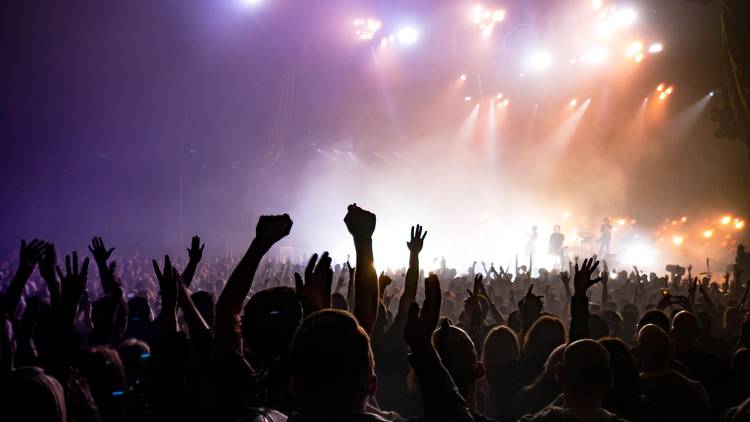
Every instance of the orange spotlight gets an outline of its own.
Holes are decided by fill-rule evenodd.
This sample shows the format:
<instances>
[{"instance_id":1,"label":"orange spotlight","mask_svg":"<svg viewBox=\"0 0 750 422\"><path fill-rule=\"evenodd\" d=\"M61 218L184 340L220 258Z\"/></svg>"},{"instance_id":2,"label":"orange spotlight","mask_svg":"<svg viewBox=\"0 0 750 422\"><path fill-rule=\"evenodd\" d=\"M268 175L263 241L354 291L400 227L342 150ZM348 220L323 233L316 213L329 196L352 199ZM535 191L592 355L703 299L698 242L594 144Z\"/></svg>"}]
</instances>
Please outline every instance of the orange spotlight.
<instances>
[{"instance_id":1,"label":"orange spotlight","mask_svg":"<svg viewBox=\"0 0 750 422\"><path fill-rule=\"evenodd\" d=\"M573 98L575 99L572 99L569 103L569 104L571 107L575 107L577 104L577 99Z\"/></svg>"},{"instance_id":2,"label":"orange spotlight","mask_svg":"<svg viewBox=\"0 0 750 422\"><path fill-rule=\"evenodd\" d=\"M662 92L660 93L658 98L663 101L667 96L668 95L664 92Z\"/></svg>"},{"instance_id":3,"label":"orange spotlight","mask_svg":"<svg viewBox=\"0 0 750 422\"><path fill-rule=\"evenodd\" d=\"M706 238L710 238L713 236L714 232L714 230L712 229L708 229L703 232L703 236Z\"/></svg>"},{"instance_id":4,"label":"orange spotlight","mask_svg":"<svg viewBox=\"0 0 750 422\"><path fill-rule=\"evenodd\" d=\"M684 224L687 220L687 217L686 216L682 216L681 219L681 220Z\"/></svg>"},{"instance_id":5,"label":"orange spotlight","mask_svg":"<svg viewBox=\"0 0 750 422\"><path fill-rule=\"evenodd\" d=\"M657 86L656 90L659 92L662 92L664 89L664 85L665 84L661 83Z\"/></svg>"},{"instance_id":6,"label":"orange spotlight","mask_svg":"<svg viewBox=\"0 0 750 422\"><path fill-rule=\"evenodd\" d=\"M732 218L731 216L727 215L726 215L722 217L720 221L721 221L721 224L726 225L727 225L731 222Z\"/></svg>"},{"instance_id":7,"label":"orange spotlight","mask_svg":"<svg viewBox=\"0 0 750 422\"><path fill-rule=\"evenodd\" d=\"M740 221L735 222L734 227L739 230L740 229L744 228L745 222L740 220Z\"/></svg>"},{"instance_id":8,"label":"orange spotlight","mask_svg":"<svg viewBox=\"0 0 750 422\"><path fill-rule=\"evenodd\" d=\"M639 53L639 54L635 56L634 60L639 63L642 62L642 61L644 58L645 57L643 53Z\"/></svg>"},{"instance_id":9,"label":"orange spotlight","mask_svg":"<svg viewBox=\"0 0 750 422\"><path fill-rule=\"evenodd\" d=\"M672 241L674 245L679 246L683 244L684 242L684 236L676 235L675 234L672 238Z\"/></svg>"},{"instance_id":10,"label":"orange spotlight","mask_svg":"<svg viewBox=\"0 0 750 422\"><path fill-rule=\"evenodd\" d=\"M671 94L674 90L673 86L669 86L671 87L668 87L665 91L667 95L671 95Z\"/></svg>"}]
</instances>

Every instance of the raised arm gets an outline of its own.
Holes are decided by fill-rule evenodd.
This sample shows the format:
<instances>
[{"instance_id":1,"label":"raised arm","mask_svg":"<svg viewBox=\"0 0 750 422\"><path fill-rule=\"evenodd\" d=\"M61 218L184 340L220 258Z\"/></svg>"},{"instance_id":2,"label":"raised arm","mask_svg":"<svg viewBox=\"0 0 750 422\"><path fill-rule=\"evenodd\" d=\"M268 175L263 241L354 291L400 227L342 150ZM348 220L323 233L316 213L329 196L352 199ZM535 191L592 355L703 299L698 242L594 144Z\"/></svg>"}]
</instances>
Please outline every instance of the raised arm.
<instances>
[{"instance_id":1,"label":"raised arm","mask_svg":"<svg viewBox=\"0 0 750 422\"><path fill-rule=\"evenodd\" d=\"M423 247L427 231L423 231L421 225L411 226L410 240L406 244L410 254L409 265L405 278L404 289L399 301L399 306L397 315L395 320L400 324L405 323L406 318L410 305L416 301L418 283L420 269L419 268L419 254Z\"/></svg>"},{"instance_id":2,"label":"raised arm","mask_svg":"<svg viewBox=\"0 0 750 422\"><path fill-rule=\"evenodd\" d=\"M580 269L576 262L574 281L574 293L571 302L571 313L570 342L589 337L588 319L589 319L587 290L603 278L600 276L592 279L592 276L595 272L599 264L594 258L584 259Z\"/></svg>"},{"instance_id":3,"label":"raised arm","mask_svg":"<svg viewBox=\"0 0 750 422\"><path fill-rule=\"evenodd\" d=\"M107 249L101 237L93 237L91 243L89 250L93 256L99 272L102 288L105 294L111 296L118 297L122 297L122 289L115 279L113 271L113 267L108 266L107 261L111 256L114 250L114 248Z\"/></svg>"},{"instance_id":4,"label":"raised arm","mask_svg":"<svg viewBox=\"0 0 750 422\"><path fill-rule=\"evenodd\" d=\"M305 317L316 311L331 308L331 292L333 273L331 266L332 261L327 251L323 253L318 260L318 254L313 254L307 265L305 272L304 281L298 272L294 274L296 292L303 309Z\"/></svg>"},{"instance_id":5,"label":"raised arm","mask_svg":"<svg viewBox=\"0 0 750 422\"><path fill-rule=\"evenodd\" d=\"M372 237L376 224L376 215L354 204L348 206L348 211L344 219L347 228L353 238L356 254L355 291L354 315L367 333L371 333L377 316L378 308L378 279L374 264Z\"/></svg>"},{"instance_id":6,"label":"raised arm","mask_svg":"<svg viewBox=\"0 0 750 422\"><path fill-rule=\"evenodd\" d=\"M12 319L14 316L24 288L36 265L41 258L46 245L44 241L34 239L28 244L22 240L19 256L19 264L17 270L0 302L0 310Z\"/></svg>"},{"instance_id":7,"label":"raised arm","mask_svg":"<svg viewBox=\"0 0 750 422\"><path fill-rule=\"evenodd\" d=\"M425 300L421 309L417 303L411 302L403 337L411 350L409 361L418 379L424 410L424 421L469 421L473 420L466 403L459 393L452 379L442 363L432 343L432 335L438 323L442 298L442 292L437 278L434 274L425 279Z\"/></svg>"},{"instance_id":8,"label":"raised arm","mask_svg":"<svg viewBox=\"0 0 750 422\"><path fill-rule=\"evenodd\" d=\"M190 248L187 249L189 260L182 274L181 279L186 288L190 287L198 265L202 259L205 244L201 244L201 240L199 236L196 235L192 237Z\"/></svg>"},{"instance_id":9,"label":"raised arm","mask_svg":"<svg viewBox=\"0 0 750 422\"><path fill-rule=\"evenodd\" d=\"M278 241L289 234L293 223L288 214L273 216L260 216L256 229L256 235L248 249L229 278L216 304L215 336L216 351L217 355L226 350L242 351L242 340L240 332L240 322L239 317L245 299L250 290L256 270L264 254Z\"/></svg>"}]
</instances>

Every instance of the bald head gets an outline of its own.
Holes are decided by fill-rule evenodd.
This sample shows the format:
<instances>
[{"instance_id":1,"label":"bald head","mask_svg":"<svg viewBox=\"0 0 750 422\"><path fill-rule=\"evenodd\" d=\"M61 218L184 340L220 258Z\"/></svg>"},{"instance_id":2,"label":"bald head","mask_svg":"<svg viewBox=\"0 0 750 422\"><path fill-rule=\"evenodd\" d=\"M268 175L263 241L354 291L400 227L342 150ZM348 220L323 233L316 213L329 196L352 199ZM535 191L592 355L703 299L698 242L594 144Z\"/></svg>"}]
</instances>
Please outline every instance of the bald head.
<instances>
[{"instance_id":1,"label":"bald head","mask_svg":"<svg viewBox=\"0 0 750 422\"><path fill-rule=\"evenodd\" d=\"M663 329L653 324L647 324L638 332L638 354L644 370L650 371L663 370L667 368L667 362L671 353L671 345L669 337Z\"/></svg>"},{"instance_id":2,"label":"bald head","mask_svg":"<svg viewBox=\"0 0 750 422\"><path fill-rule=\"evenodd\" d=\"M557 379L568 400L572 397L588 397L595 399L602 400L607 391L611 388L612 378L612 373L610 369L610 357L608 351L599 343L590 339L583 339L571 343L566 346L563 353L562 362L558 367Z\"/></svg>"},{"instance_id":3,"label":"bald head","mask_svg":"<svg viewBox=\"0 0 750 422\"><path fill-rule=\"evenodd\" d=\"M679 342L693 343L697 339L700 334L700 324L698 318L693 314L687 311L681 311L673 318L671 334Z\"/></svg>"}]
</instances>

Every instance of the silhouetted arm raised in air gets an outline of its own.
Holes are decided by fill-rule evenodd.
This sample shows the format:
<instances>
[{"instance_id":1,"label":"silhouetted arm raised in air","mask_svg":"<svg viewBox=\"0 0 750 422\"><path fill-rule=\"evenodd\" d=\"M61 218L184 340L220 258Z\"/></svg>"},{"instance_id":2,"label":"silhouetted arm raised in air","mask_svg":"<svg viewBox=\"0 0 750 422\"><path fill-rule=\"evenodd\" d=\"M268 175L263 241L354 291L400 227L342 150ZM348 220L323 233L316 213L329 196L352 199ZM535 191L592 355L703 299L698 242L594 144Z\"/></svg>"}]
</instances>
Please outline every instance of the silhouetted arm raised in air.
<instances>
[{"instance_id":1,"label":"silhouetted arm raised in air","mask_svg":"<svg viewBox=\"0 0 750 422\"><path fill-rule=\"evenodd\" d=\"M229 278L217 302L215 322L215 347L217 355L226 350L242 351L242 342L239 317L245 299L250 290L256 270L264 254L278 241L289 234L293 223L288 214L273 216L260 216L256 229L256 235L248 249Z\"/></svg>"},{"instance_id":2,"label":"silhouetted arm raised in air","mask_svg":"<svg viewBox=\"0 0 750 422\"><path fill-rule=\"evenodd\" d=\"M581 268L576 262L574 281L574 293L571 302L571 313L570 342L585 338L589 338L589 333L588 320L589 318L587 290L603 278L600 276L592 279L592 276L598 266L599 262L592 258L584 259Z\"/></svg>"},{"instance_id":3,"label":"silhouetted arm raised in air","mask_svg":"<svg viewBox=\"0 0 750 422\"><path fill-rule=\"evenodd\" d=\"M356 254L355 291L354 315L367 333L371 333L377 317L379 303L378 298L378 277L374 265L372 242L372 237L376 224L376 215L359 207L355 204L348 205L348 211L344 219L347 228L353 238Z\"/></svg>"}]
</instances>

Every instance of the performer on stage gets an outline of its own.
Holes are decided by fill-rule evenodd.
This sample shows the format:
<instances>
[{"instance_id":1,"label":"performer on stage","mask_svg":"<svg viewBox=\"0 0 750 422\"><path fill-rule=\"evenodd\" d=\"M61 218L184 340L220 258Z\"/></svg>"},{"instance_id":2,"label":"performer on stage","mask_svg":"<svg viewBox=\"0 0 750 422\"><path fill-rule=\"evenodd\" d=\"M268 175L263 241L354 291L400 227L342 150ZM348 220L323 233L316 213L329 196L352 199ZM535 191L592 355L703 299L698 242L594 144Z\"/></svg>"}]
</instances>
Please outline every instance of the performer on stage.
<instances>
[{"instance_id":1,"label":"performer on stage","mask_svg":"<svg viewBox=\"0 0 750 422\"><path fill-rule=\"evenodd\" d=\"M536 244L538 237L538 235L537 226L532 226L532 231L527 242L526 247L526 255L530 256L534 256L536 248Z\"/></svg>"},{"instance_id":2,"label":"performer on stage","mask_svg":"<svg viewBox=\"0 0 750 422\"><path fill-rule=\"evenodd\" d=\"M599 257L604 260L609 254L610 250L611 236L612 227L609 221L609 217L605 217L602 222L600 229L600 240Z\"/></svg>"},{"instance_id":3,"label":"performer on stage","mask_svg":"<svg viewBox=\"0 0 750 422\"><path fill-rule=\"evenodd\" d=\"M564 252L563 245L565 237L560 231L560 225L555 225L549 239L549 245L548 254L555 257L556 266L561 267L564 261Z\"/></svg>"}]
</instances>

